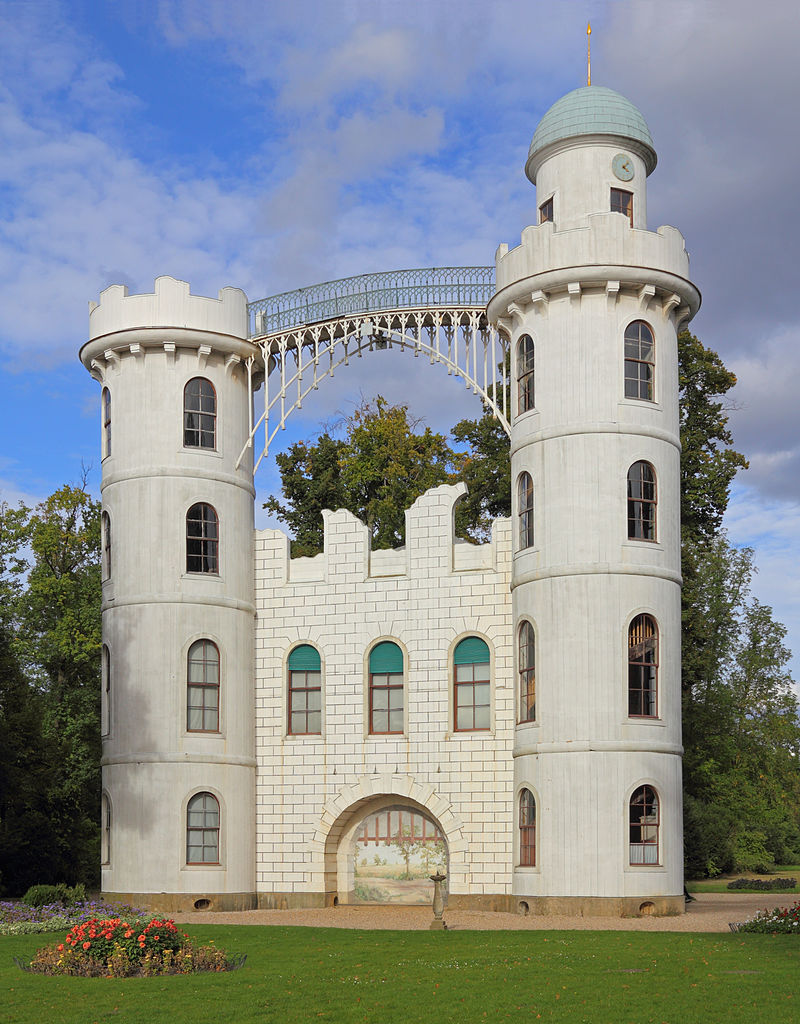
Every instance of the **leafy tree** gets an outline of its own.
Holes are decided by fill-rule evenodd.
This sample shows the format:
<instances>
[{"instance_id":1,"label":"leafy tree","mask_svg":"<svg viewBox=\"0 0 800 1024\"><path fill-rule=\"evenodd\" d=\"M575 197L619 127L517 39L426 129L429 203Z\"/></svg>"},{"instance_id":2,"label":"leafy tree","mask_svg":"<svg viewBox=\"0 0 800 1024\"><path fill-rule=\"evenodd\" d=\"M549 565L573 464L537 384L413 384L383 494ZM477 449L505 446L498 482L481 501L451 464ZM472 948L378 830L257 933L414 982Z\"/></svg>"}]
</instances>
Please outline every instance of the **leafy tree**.
<instances>
[{"instance_id":1,"label":"leafy tree","mask_svg":"<svg viewBox=\"0 0 800 1024\"><path fill-rule=\"evenodd\" d=\"M367 524L374 549L395 547L404 543L405 511L428 488L455 481L461 458L449 446L444 436L425 428L419 431L419 421L410 419L407 405L390 406L380 395L373 402L365 401L344 421L345 438L335 440L326 431L313 446L298 442L277 459L281 475L286 504L271 496L263 506L296 531L292 555L315 554L322 549L323 531L321 514L324 508L346 508Z\"/></svg>"},{"instance_id":2,"label":"leafy tree","mask_svg":"<svg viewBox=\"0 0 800 1024\"><path fill-rule=\"evenodd\" d=\"M459 536L481 541L489 538L492 521L497 518L511 516L511 478L510 439L499 421L489 412L484 412L483 416L474 420L462 420L453 427L452 433L455 441L468 446L461 468L461 479L467 484L468 492L456 508L456 531Z\"/></svg>"}]
</instances>

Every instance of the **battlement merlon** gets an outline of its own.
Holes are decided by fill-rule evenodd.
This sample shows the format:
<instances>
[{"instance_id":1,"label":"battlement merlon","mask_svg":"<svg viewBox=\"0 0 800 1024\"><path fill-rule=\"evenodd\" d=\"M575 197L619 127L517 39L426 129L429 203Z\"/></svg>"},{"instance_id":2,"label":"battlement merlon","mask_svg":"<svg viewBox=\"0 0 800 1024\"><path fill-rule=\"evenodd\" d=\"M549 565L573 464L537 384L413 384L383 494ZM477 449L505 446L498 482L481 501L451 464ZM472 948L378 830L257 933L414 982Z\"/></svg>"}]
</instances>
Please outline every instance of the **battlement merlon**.
<instances>
[{"instance_id":1,"label":"battlement merlon","mask_svg":"<svg viewBox=\"0 0 800 1024\"><path fill-rule=\"evenodd\" d=\"M240 288L226 287L220 290L217 298L191 294L189 283L167 276L156 278L153 292L131 295L125 285L112 285L101 291L99 303L89 302L90 340L80 350L80 359L91 373L92 362L104 358L104 353L126 351L132 344L140 349L170 345L195 348L206 344L226 355L235 355L242 359L260 356L258 348L248 341L247 297Z\"/></svg>"},{"instance_id":2,"label":"battlement merlon","mask_svg":"<svg viewBox=\"0 0 800 1024\"><path fill-rule=\"evenodd\" d=\"M681 231L667 224L653 231L631 227L624 215L610 212L589 215L588 225L559 231L551 221L523 229L520 245L511 250L503 243L496 252L496 293L487 306L491 323L506 315L510 304L529 305L536 292L545 303L551 294L565 292L573 282L587 288L604 287L610 282L634 288L651 283L663 301L668 302L674 294L680 299L681 321L691 319L699 309L701 298L699 290L689 279L689 258Z\"/></svg>"},{"instance_id":3,"label":"battlement merlon","mask_svg":"<svg viewBox=\"0 0 800 1024\"><path fill-rule=\"evenodd\" d=\"M454 573L481 571L505 572L510 558L510 522L504 518L494 521L490 543L475 545L454 537L454 511L456 503L466 492L466 484L460 483L432 488L419 497L406 512L406 545L402 548L371 551L368 528L356 517L346 510L324 511L324 551L313 557L289 558L289 539L284 531L271 529L256 532L257 577L268 586L322 582L355 583L370 579L421 576L442 576Z\"/></svg>"}]
</instances>

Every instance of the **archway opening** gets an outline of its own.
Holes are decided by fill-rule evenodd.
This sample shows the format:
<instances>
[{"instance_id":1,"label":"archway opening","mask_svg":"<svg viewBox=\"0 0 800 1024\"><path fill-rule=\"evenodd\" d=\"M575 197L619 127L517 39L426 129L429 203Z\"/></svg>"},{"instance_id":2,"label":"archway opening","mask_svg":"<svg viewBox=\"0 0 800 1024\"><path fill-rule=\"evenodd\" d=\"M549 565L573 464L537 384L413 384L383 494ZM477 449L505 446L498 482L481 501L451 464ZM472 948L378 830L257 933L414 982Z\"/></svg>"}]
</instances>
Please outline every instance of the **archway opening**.
<instances>
[{"instance_id":1,"label":"archway opening","mask_svg":"<svg viewBox=\"0 0 800 1024\"><path fill-rule=\"evenodd\" d=\"M361 819L352 836L350 853L353 865L353 902L360 904L369 903L417 905L431 905L434 885L429 876L438 872L447 873L447 846L445 838L438 824L422 810L402 804L392 804L372 811Z\"/></svg>"}]
</instances>

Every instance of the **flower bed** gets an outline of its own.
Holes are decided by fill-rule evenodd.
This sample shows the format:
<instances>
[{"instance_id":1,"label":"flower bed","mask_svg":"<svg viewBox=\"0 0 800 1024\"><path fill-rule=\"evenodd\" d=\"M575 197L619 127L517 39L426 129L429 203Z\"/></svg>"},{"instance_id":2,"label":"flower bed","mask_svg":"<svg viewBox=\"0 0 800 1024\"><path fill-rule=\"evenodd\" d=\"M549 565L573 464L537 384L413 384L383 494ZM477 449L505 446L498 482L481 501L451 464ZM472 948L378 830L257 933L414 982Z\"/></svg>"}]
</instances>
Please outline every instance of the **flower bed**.
<instances>
[{"instance_id":1,"label":"flower bed","mask_svg":"<svg viewBox=\"0 0 800 1024\"><path fill-rule=\"evenodd\" d=\"M63 942L40 949L28 966L18 961L20 968L35 973L92 977L101 976L118 978L229 971L242 966L246 957L230 955L212 945L195 947L187 935L179 931L172 920L125 918L100 918L92 917L72 926Z\"/></svg>"},{"instance_id":2,"label":"flower bed","mask_svg":"<svg viewBox=\"0 0 800 1024\"><path fill-rule=\"evenodd\" d=\"M756 878L742 877L727 883L727 889L732 890L775 891L793 889L796 887L796 878L778 878L764 879Z\"/></svg>"},{"instance_id":3,"label":"flower bed","mask_svg":"<svg viewBox=\"0 0 800 1024\"><path fill-rule=\"evenodd\" d=\"M64 931L79 923L92 917L111 917L119 915L140 918L145 915L145 911L125 905L111 904L102 901L80 900L65 906L60 901L36 907L20 901L10 901L0 902L0 935L35 934L56 931Z\"/></svg>"},{"instance_id":4,"label":"flower bed","mask_svg":"<svg viewBox=\"0 0 800 1024\"><path fill-rule=\"evenodd\" d=\"M750 932L772 934L791 934L800 936L800 901L787 908L775 908L771 910L764 909L756 914L753 918L741 923L730 925L732 932Z\"/></svg>"}]
</instances>

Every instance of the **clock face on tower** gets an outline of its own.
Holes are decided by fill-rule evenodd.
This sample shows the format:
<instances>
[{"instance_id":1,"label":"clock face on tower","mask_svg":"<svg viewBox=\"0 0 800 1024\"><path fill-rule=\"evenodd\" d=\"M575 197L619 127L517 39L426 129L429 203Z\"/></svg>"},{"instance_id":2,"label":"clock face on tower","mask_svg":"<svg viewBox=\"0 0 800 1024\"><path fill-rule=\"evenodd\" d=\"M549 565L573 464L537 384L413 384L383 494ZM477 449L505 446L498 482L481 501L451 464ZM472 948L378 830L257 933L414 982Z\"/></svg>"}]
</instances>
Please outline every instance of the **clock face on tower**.
<instances>
[{"instance_id":1,"label":"clock face on tower","mask_svg":"<svg viewBox=\"0 0 800 1024\"><path fill-rule=\"evenodd\" d=\"M620 180L627 182L633 179L634 175L634 167L632 158L626 154L622 153L617 153L612 160L612 170L615 176Z\"/></svg>"}]
</instances>

